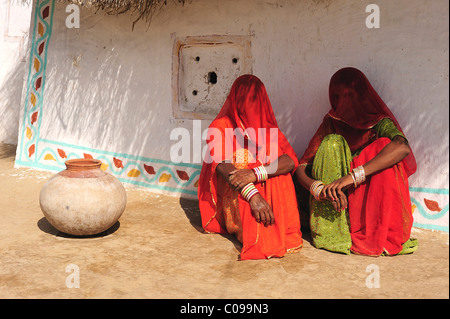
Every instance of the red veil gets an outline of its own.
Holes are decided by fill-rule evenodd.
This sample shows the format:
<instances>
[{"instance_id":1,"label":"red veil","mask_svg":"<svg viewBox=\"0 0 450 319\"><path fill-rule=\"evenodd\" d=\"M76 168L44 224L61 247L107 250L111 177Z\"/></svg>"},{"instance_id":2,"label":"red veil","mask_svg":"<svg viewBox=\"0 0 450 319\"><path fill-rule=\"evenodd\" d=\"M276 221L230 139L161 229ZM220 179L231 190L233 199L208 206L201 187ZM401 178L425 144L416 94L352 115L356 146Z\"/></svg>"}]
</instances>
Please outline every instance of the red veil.
<instances>
[{"instance_id":1,"label":"red veil","mask_svg":"<svg viewBox=\"0 0 450 319\"><path fill-rule=\"evenodd\" d=\"M232 149L233 153L239 148L246 148L252 143L257 144L252 155L256 160L250 167L266 164L271 162L275 153L277 158L283 154L289 155L295 163L295 169L298 165L297 156L284 135L279 129L270 101L263 83L256 77L252 75L243 75L236 79L221 110L209 127L208 133L220 132L220 136L208 134L207 141L209 153L205 156L201 171L198 190L199 204L203 228L208 232L227 233L221 214L221 206L224 183L224 179L215 172L218 164L225 160L232 160L231 155L227 153L227 149ZM239 209L244 230L243 247L241 254L241 259L265 258L272 256L283 256L287 249L302 245L298 210L292 178L289 174L267 180L264 187L261 183L254 184L271 206L275 216L275 225L265 227L256 222L251 212L249 204L239 194ZM226 129L240 129L247 132L242 146L242 139L226 136ZM262 135L258 134L258 127L267 129L267 134ZM276 130L275 141L268 130L272 128ZM286 198L278 195L283 191L291 194ZM289 233L294 233L294 239L290 239ZM288 188L282 191L280 187Z\"/></svg>"},{"instance_id":2,"label":"red veil","mask_svg":"<svg viewBox=\"0 0 450 319\"><path fill-rule=\"evenodd\" d=\"M331 106L331 110L325 116L322 123L310 143L302 158L300 160L300 164L312 163L312 161L322 140L326 135L334 133L344 136L352 152L366 146L375 140L376 138L370 129L378 123L381 119L386 118L391 119L399 130L403 132L397 120L372 86L368 79L359 69L348 67L340 70L333 75L330 81L329 90L329 98ZM416 171L417 165L412 151L403 161L408 177ZM357 94L348 93L343 102L337 98L339 92L341 94L346 87L352 87Z\"/></svg>"}]
</instances>

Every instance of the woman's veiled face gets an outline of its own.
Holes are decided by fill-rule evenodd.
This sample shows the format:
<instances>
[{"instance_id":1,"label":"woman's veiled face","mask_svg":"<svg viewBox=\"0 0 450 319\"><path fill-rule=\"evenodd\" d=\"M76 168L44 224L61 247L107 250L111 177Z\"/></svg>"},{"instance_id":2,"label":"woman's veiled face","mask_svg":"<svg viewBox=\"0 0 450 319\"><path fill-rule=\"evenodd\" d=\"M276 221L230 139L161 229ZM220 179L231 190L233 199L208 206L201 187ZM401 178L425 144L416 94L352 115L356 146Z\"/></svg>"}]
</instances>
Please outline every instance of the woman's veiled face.
<instances>
[{"instance_id":1,"label":"woman's veiled face","mask_svg":"<svg viewBox=\"0 0 450 319\"><path fill-rule=\"evenodd\" d=\"M258 92L259 87L258 83L254 81L250 81L250 83L239 83L236 89L236 97L237 109L241 119L247 119L258 116L259 109L258 108Z\"/></svg>"},{"instance_id":2,"label":"woman's veiled face","mask_svg":"<svg viewBox=\"0 0 450 319\"><path fill-rule=\"evenodd\" d=\"M332 86L331 99L332 106L334 110L341 118L343 120L348 123L353 123L358 120L358 113L362 107L358 92L355 88L355 83L351 82L352 83L338 83Z\"/></svg>"},{"instance_id":3,"label":"woman's veiled face","mask_svg":"<svg viewBox=\"0 0 450 319\"><path fill-rule=\"evenodd\" d=\"M348 86L341 84L334 91L332 97L333 95L333 105L335 106L336 110L339 110L348 107L353 107L356 101L357 96L357 92L356 91L352 86Z\"/></svg>"}]
</instances>

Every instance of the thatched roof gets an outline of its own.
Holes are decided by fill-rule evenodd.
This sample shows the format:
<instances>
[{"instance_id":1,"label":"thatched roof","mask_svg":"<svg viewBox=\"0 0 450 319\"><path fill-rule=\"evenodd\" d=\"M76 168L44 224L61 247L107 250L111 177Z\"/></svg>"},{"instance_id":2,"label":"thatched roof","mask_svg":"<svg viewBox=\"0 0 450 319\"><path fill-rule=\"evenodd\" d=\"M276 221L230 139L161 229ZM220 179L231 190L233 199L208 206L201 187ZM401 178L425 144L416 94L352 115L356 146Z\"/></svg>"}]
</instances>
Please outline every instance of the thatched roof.
<instances>
[{"instance_id":1,"label":"thatched roof","mask_svg":"<svg viewBox=\"0 0 450 319\"><path fill-rule=\"evenodd\" d=\"M142 19L149 22L154 12L159 9L163 6L167 4L167 0L58 0L59 2L76 4L82 7L90 8L94 8L96 10L102 10L108 14L112 14L116 15L126 13L126 12L137 13L138 17L133 23L133 29L135 24L135 23ZM185 0L169 0L178 3L184 4Z\"/></svg>"}]
</instances>

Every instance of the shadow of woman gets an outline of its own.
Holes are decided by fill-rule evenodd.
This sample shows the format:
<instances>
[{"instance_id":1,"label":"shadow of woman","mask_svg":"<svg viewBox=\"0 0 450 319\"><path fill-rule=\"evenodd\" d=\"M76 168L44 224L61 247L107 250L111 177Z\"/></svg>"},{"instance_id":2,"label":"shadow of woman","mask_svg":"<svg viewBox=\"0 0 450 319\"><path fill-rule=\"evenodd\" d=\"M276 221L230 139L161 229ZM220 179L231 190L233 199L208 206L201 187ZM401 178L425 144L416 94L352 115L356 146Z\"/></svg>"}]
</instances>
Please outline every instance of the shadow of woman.
<instances>
[{"instance_id":1,"label":"shadow of woman","mask_svg":"<svg viewBox=\"0 0 450 319\"><path fill-rule=\"evenodd\" d=\"M206 233L202 225L201 215L199 209L198 200L188 199L184 198L180 198L180 205L182 208L192 226L199 232L203 234L207 234ZM226 238L232 242L236 249L240 252L242 248L242 243L237 240L236 237L230 234L218 234L225 238Z\"/></svg>"},{"instance_id":2,"label":"shadow of woman","mask_svg":"<svg viewBox=\"0 0 450 319\"><path fill-rule=\"evenodd\" d=\"M310 218L310 214L309 201L310 195L309 191L300 185L294 177L293 180L296 192L298 206L300 221L301 226L302 238L312 244L311 230L309 222Z\"/></svg>"},{"instance_id":3,"label":"shadow of woman","mask_svg":"<svg viewBox=\"0 0 450 319\"><path fill-rule=\"evenodd\" d=\"M76 239L87 238L100 238L108 236L112 234L119 229L120 225L120 222L118 221L112 226L108 229L98 234L92 235L73 235L62 232L58 230L50 224L50 222L44 217L42 217L37 223L38 228L42 231L46 233L57 237L66 238L72 238Z\"/></svg>"},{"instance_id":4,"label":"shadow of woman","mask_svg":"<svg viewBox=\"0 0 450 319\"><path fill-rule=\"evenodd\" d=\"M180 205L182 208L191 225L199 232L201 233L205 233L205 232L202 226L202 222L198 204L198 201L193 199L189 199L180 197Z\"/></svg>"}]
</instances>

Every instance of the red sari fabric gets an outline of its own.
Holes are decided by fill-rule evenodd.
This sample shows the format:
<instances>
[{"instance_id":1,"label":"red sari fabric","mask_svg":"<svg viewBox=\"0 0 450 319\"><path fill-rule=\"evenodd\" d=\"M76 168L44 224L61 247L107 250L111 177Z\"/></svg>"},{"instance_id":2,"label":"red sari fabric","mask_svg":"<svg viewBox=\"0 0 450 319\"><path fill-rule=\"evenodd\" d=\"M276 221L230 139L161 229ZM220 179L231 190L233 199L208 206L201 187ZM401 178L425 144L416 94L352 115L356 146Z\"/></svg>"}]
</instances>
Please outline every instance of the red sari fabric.
<instances>
[{"instance_id":1,"label":"red sari fabric","mask_svg":"<svg viewBox=\"0 0 450 319\"><path fill-rule=\"evenodd\" d=\"M350 232L352 243L351 251L358 254L378 256L384 253L391 255L398 254L403 248L402 244L409 240L413 221L408 181L404 163L401 162L389 168L381 171L368 177L366 182L348 192L348 204L349 210ZM357 156L353 160L351 164L352 169L366 163L378 154L391 140L387 138L379 138L367 147Z\"/></svg>"},{"instance_id":2,"label":"red sari fabric","mask_svg":"<svg viewBox=\"0 0 450 319\"><path fill-rule=\"evenodd\" d=\"M359 185L356 189L350 188L348 192L348 208L353 252L368 255L379 255L384 252L391 254L395 254L401 251L403 245L409 238L413 220L412 215L408 183L408 177L416 171L417 165L412 151L407 157L392 167L368 177L365 183ZM300 165L311 164L323 138L329 134L339 134L345 138L350 148L352 153L362 149L361 153L353 159L351 165L352 169L366 163L374 157L391 141L387 138L378 138L371 129L382 119L390 118L402 133L400 125L392 113L371 85L367 78L360 70L348 67L340 70L334 74L330 82L329 95L331 109L326 116L299 162Z\"/></svg>"},{"instance_id":3,"label":"red sari fabric","mask_svg":"<svg viewBox=\"0 0 450 319\"><path fill-rule=\"evenodd\" d=\"M253 150L250 156L256 160L250 163L246 163L246 168L250 168L271 162L283 154L290 156L295 161L295 169L298 165L298 160L294 151L279 128L263 83L256 77L252 75L244 75L236 79L224 104L218 115L209 127L207 140L208 150L203 163L199 181L198 196L203 228L206 232L228 234L223 215L224 196L227 192L228 183L216 171L216 166L225 160L232 161L238 152L243 149ZM302 248L302 242L299 215L294 185L290 173L271 178L261 183L255 183L256 187L272 208L275 218L274 225L266 227L255 220L249 204L240 194L236 194L238 202L240 221L242 225L242 247L240 259L260 259L274 257L282 257L288 252ZM239 134L230 136L230 130L242 129L244 138L239 138ZM258 128L263 128L268 134L258 134ZM268 132L272 128L278 133L273 136ZM231 148L232 154L228 152Z\"/></svg>"}]
</instances>

